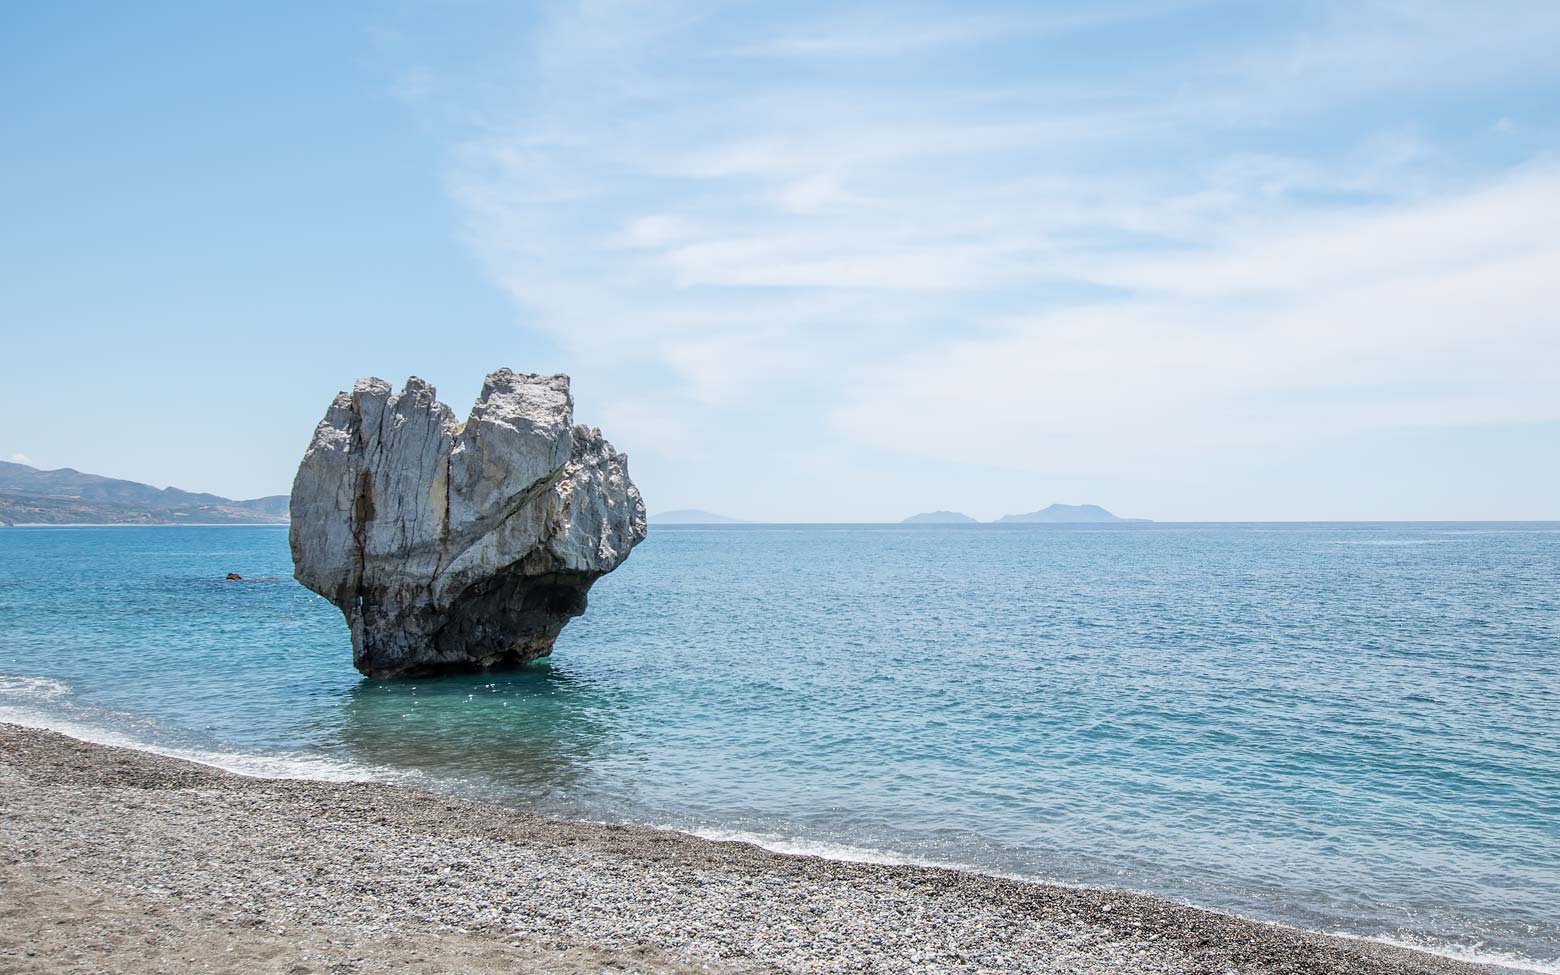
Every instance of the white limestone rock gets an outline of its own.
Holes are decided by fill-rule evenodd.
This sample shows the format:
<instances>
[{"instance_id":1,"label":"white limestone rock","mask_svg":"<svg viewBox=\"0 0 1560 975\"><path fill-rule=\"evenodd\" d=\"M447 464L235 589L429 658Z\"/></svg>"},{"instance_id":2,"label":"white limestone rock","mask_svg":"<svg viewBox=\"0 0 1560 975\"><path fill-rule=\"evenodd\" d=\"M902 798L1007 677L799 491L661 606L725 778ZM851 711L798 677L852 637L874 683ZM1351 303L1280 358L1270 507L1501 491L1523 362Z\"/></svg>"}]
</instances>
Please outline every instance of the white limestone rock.
<instances>
[{"instance_id":1,"label":"white limestone rock","mask_svg":"<svg viewBox=\"0 0 1560 975\"><path fill-rule=\"evenodd\" d=\"M290 542L297 580L341 609L350 627L355 666L366 675L380 677L515 664L548 654L563 625L586 609L586 593L594 580L617 567L646 535L645 507L627 472L626 460L595 430L573 424L569 377L517 374L503 368L489 375L466 423L460 424L427 383L413 376L399 395L381 379L360 379L350 393L339 393L322 420L300 465L292 492Z\"/></svg>"}]
</instances>

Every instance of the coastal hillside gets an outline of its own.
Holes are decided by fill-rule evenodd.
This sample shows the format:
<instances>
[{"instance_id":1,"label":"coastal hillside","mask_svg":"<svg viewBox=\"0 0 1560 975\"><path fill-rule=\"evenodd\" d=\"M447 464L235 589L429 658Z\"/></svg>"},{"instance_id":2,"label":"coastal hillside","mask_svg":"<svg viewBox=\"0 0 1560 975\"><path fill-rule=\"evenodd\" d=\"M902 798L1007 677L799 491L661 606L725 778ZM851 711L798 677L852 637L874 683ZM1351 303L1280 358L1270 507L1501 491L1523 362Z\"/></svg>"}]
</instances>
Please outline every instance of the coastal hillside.
<instances>
[{"instance_id":1,"label":"coastal hillside","mask_svg":"<svg viewBox=\"0 0 1560 975\"><path fill-rule=\"evenodd\" d=\"M904 518L900 524L967 524L978 523L976 519L960 512L940 510L931 512L920 513Z\"/></svg>"},{"instance_id":2,"label":"coastal hillside","mask_svg":"<svg viewBox=\"0 0 1560 975\"><path fill-rule=\"evenodd\" d=\"M1060 504L1053 504L1041 510L1023 514L1006 515L999 519L998 523L1041 523L1064 524L1144 522L1150 519L1122 518L1097 505L1091 504L1074 505Z\"/></svg>"},{"instance_id":3,"label":"coastal hillside","mask_svg":"<svg viewBox=\"0 0 1560 975\"><path fill-rule=\"evenodd\" d=\"M80 472L70 468L43 470L15 462L0 462L0 525L53 524L286 524L288 520L288 497L280 495L247 500L235 500L207 493L190 492L171 487L161 489L142 483Z\"/></svg>"}]
</instances>

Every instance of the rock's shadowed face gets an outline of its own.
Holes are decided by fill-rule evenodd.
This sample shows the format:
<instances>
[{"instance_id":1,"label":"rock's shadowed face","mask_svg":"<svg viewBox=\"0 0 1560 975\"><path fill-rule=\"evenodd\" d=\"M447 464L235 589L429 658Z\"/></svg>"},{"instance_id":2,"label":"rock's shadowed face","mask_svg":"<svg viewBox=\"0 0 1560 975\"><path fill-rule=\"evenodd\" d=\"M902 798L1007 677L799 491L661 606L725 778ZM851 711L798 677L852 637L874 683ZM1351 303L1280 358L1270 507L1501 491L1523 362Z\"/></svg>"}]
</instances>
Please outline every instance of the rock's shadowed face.
<instances>
[{"instance_id":1,"label":"rock's shadowed face","mask_svg":"<svg viewBox=\"0 0 1560 975\"><path fill-rule=\"evenodd\" d=\"M380 677L520 663L548 654L563 625L586 609L586 593L595 579L617 567L646 533L645 509L625 462L597 430L574 425L568 377L517 374L503 368L489 375L467 421L461 425L426 382L413 376L399 395L380 379L361 379L350 393L339 393L317 428L293 484L290 541L297 580L339 606L350 625L355 666L366 675Z\"/></svg>"}]
</instances>

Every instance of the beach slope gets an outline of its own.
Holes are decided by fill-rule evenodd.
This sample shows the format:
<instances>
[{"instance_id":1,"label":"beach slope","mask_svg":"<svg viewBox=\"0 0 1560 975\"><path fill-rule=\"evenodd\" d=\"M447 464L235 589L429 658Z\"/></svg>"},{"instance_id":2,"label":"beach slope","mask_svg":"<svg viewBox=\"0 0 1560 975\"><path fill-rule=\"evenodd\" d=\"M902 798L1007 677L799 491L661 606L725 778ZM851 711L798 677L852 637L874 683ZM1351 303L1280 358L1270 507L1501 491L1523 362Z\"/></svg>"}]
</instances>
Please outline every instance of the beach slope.
<instances>
[{"instance_id":1,"label":"beach slope","mask_svg":"<svg viewBox=\"0 0 1560 975\"><path fill-rule=\"evenodd\" d=\"M614 972L1219 973L1473 973L1485 970L1390 946L1311 934L1127 894L1048 887L925 867L859 864L785 855L656 830L560 822L387 785L254 779L147 753L86 743L51 732L0 724L0 970L8 972L280 972Z\"/></svg>"}]
</instances>

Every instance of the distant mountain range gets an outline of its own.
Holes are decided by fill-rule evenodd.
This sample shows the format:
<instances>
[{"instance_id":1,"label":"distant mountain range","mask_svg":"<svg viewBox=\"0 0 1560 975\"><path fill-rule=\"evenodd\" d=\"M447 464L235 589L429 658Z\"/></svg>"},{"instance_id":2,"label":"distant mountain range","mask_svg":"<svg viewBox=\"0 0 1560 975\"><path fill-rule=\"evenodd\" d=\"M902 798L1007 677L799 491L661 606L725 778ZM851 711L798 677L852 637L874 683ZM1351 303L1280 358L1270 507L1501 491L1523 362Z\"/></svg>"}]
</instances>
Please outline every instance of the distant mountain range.
<instances>
[{"instance_id":1,"label":"distant mountain range","mask_svg":"<svg viewBox=\"0 0 1560 975\"><path fill-rule=\"evenodd\" d=\"M242 501L174 488L159 488L137 482L84 473L70 468L44 471L22 463L0 462L0 525L57 524L287 524L289 498L283 494ZM1003 516L997 523L1034 523L1067 524L1144 522L1148 519L1123 519L1099 506L1053 504L1036 512ZM650 516L650 524L673 525L747 524L743 520L699 509L676 509ZM902 520L903 524L975 524L978 520L959 512L941 510L913 515Z\"/></svg>"},{"instance_id":2,"label":"distant mountain range","mask_svg":"<svg viewBox=\"0 0 1560 975\"><path fill-rule=\"evenodd\" d=\"M651 515L648 520L650 524L743 524L742 520L698 509L678 509Z\"/></svg>"},{"instance_id":3,"label":"distant mountain range","mask_svg":"<svg viewBox=\"0 0 1560 975\"><path fill-rule=\"evenodd\" d=\"M287 524L289 497L281 495L247 500L235 500L211 494L190 492L171 487L162 489L141 483L84 473L68 468L46 471L15 462L0 462L0 524Z\"/></svg>"},{"instance_id":4,"label":"distant mountain range","mask_svg":"<svg viewBox=\"0 0 1560 975\"><path fill-rule=\"evenodd\" d=\"M997 523L1036 523L1059 524L1111 523L1146 523L1150 519L1122 518L1097 505L1090 504L1078 505L1053 504L1043 509L1025 514L1007 515L997 519ZM902 520L902 524L954 524L977 523L976 519L962 513L950 511L936 511L911 516Z\"/></svg>"}]
</instances>

